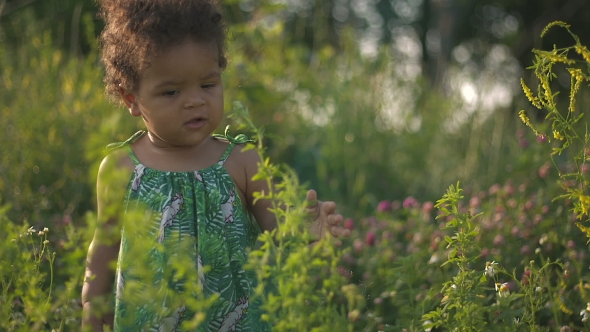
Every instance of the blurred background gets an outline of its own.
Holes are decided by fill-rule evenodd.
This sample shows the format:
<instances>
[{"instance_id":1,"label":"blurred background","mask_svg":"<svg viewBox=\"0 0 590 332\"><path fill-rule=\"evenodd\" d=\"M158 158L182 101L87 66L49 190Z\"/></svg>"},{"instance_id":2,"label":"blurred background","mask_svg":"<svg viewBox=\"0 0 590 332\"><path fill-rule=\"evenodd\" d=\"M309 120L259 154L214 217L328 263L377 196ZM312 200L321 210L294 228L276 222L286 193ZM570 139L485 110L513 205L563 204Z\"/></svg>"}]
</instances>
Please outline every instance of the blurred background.
<instances>
[{"instance_id":1,"label":"blurred background","mask_svg":"<svg viewBox=\"0 0 590 332\"><path fill-rule=\"evenodd\" d=\"M565 30L553 29L541 40L540 33L547 24L558 19L568 23L584 44L590 36L590 2L583 0L230 0L222 2L230 30L228 68L224 74L227 113L236 100L248 107L255 124L265 128L267 153L275 163L284 163L295 169L304 183L317 189L321 198L338 201L342 213L355 217L374 211L381 200L401 201L410 196L426 201L439 199L448 185L459 181L471 192L516 179L544 181L535 174L546 162L551 143L537 138L518 120L518 110L525 109L543 119L543 112L533 112L520 87L520 77L535 88L534 74L526 69L534 59L532 48L549 49L574 44ZM37 224L77 222L83 214L94 209L94 183L97 166L104 155L104 147L110 142L124 140L142 126L123 108L106 100L96 40L102 28L94 0L0 0L0 205L10 205L10 219ZM564 89L569 88L569 78L554 83ZM587 97L580 95L579 103L587 103Z\"/></svg>"}]
</instances>

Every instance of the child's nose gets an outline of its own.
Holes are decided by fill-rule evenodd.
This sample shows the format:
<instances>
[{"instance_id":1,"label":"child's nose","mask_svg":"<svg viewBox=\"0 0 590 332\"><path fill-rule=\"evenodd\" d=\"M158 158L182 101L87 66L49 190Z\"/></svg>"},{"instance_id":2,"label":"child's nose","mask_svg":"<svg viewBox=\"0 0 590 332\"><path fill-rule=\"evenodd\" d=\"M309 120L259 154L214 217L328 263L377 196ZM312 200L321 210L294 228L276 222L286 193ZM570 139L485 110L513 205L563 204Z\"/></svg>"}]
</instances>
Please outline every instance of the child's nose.
<instances>
[{"instance_id":1,"label":"child's nose","mask_svg":"<svg viewBox=\"0 0 590 332\"><path fill-rule=\"evenodd\" d=\"M205 104L205 99L203 95L202 91L193 91L195 92L191 92L185 102L185 106L186 108L197 107L201 106Z\"/></svg>"}]
</instances>

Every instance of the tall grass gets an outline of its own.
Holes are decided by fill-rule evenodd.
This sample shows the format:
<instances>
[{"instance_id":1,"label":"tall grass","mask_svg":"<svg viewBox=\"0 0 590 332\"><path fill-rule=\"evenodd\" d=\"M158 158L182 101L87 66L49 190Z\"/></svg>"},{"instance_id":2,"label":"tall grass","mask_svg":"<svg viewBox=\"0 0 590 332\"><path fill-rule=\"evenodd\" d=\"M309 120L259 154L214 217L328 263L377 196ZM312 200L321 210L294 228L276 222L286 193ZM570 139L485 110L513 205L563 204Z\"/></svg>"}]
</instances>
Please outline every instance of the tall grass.
<instances>
[{"instance_id":1,"label":"tall grass","mask_svg":"<svg viewBox=\"0 0 590 332\"><path fill-rule=\"evenodd\" d=\"M443 127L458 106L457 100L434 91L419 81L403 81L396 76L396 62L384 48L374 60L361 57L352 34L344 36L341 47L327 46L313 51L286 43L281 33L285 27L278 21L271 25L262 17L231 27L230 66L224 74L228 111L237 99L250 109L249 115L265 138L260 150L278 164L288 163L294 172L281 167L266 169L266 175L281 176L286 190L277 200L292 202L293 214L279 216L285 223L281 246L275 247L271 235L261 237L261 247L253 251L251 261L265 290L258 293L267 302L268 320L280 331L326 329L333 325L346 330L422 330L435 327L465 328L474 320L484 329L513 330L586 327L587 278L588 248L584 234L572 223L572 200L578 216L586 216L585 157L576 157L574 171L560 180L568 190L567 201L551 201L562 192L546 156L560 139L539 138L514 121L516 117L499 111L483 123L472 119L451 133ZM37 27L31 13L24 9L9 17L23 27L17 49L0 48L0 143L0 193L2 240L0 245L2 294L1 328L12 330L76 330L79 323L78 297L86 248L94 222L94 183L97 164L102 158L105 144L126 139L140 125L121 108L108 102L103 94L101 68L95 48L84 58L64 53L55 44L49 33ZM327 241L311 249L303 244L307 238L296 234L299 209L302 190L299 180L317 189L321 196L338 202L354 237L339 247ZM456 224L450 216L436 219L432 202L459 179L468 201L447 195L446 200L465 224ZM403 97L402 93L409 93L408 109L392 122L383 113ZM565 151L553 160L562 175L572 166ZM91 17L81 17L83 35L96 35ZM453 236L469 235L469 247L455 248ZM567 138L566 125L551 128ZM541 133L547 127L535 125ZM587 147L584 140L575 147ZM571 185L570 178L583 186ZM226 123L239 124L234 118Z\"/></svg>"}]
</instances>

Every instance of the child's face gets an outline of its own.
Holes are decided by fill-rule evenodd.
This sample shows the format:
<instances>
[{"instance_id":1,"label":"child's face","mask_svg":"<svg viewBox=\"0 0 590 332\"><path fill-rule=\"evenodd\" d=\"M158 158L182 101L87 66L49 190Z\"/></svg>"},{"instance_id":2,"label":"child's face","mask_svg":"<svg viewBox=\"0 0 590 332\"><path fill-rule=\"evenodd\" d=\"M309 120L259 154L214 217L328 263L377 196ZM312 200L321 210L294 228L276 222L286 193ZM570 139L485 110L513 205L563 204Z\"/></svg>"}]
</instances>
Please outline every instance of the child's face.
<instances>
[{"instance_id":1,"label":"child's face","mask_svg":"<svg viewBox=\"0 0 590 332\"><path fill-rule=\"evenodd\" d=\"M149 67L143 72L139 82L139 88L134 94L121 89L121 94L131 114L135 116L142 116L153 141L161 147L185 147L196 146L205 140L219 125L223 116L223 90L221 78L221 70L219 66L217 46L212 43L199 43L188 40L153 58Z\"/></svg>"}]
</instances>

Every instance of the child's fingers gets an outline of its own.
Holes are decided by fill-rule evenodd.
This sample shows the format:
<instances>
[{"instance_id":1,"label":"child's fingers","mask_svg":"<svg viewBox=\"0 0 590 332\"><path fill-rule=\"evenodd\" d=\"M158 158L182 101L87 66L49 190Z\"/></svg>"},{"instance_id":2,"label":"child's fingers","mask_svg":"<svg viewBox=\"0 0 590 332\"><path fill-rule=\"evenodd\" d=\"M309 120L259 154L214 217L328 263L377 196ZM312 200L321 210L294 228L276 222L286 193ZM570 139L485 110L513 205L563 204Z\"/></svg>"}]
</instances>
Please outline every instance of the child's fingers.
<instances>
[{"instance_id":1,"label":"child's fingers","mask_svg":"<svg viewBox=\"0 0 590 332\"><path fill-rule=\"evenodd\" d=\"M308 191L306 195L306 199L307 207L311 209L312 208L316 208L318 203L317 198L317 192L314 190L312 189Z\"/></svg>"}]
</instances>

